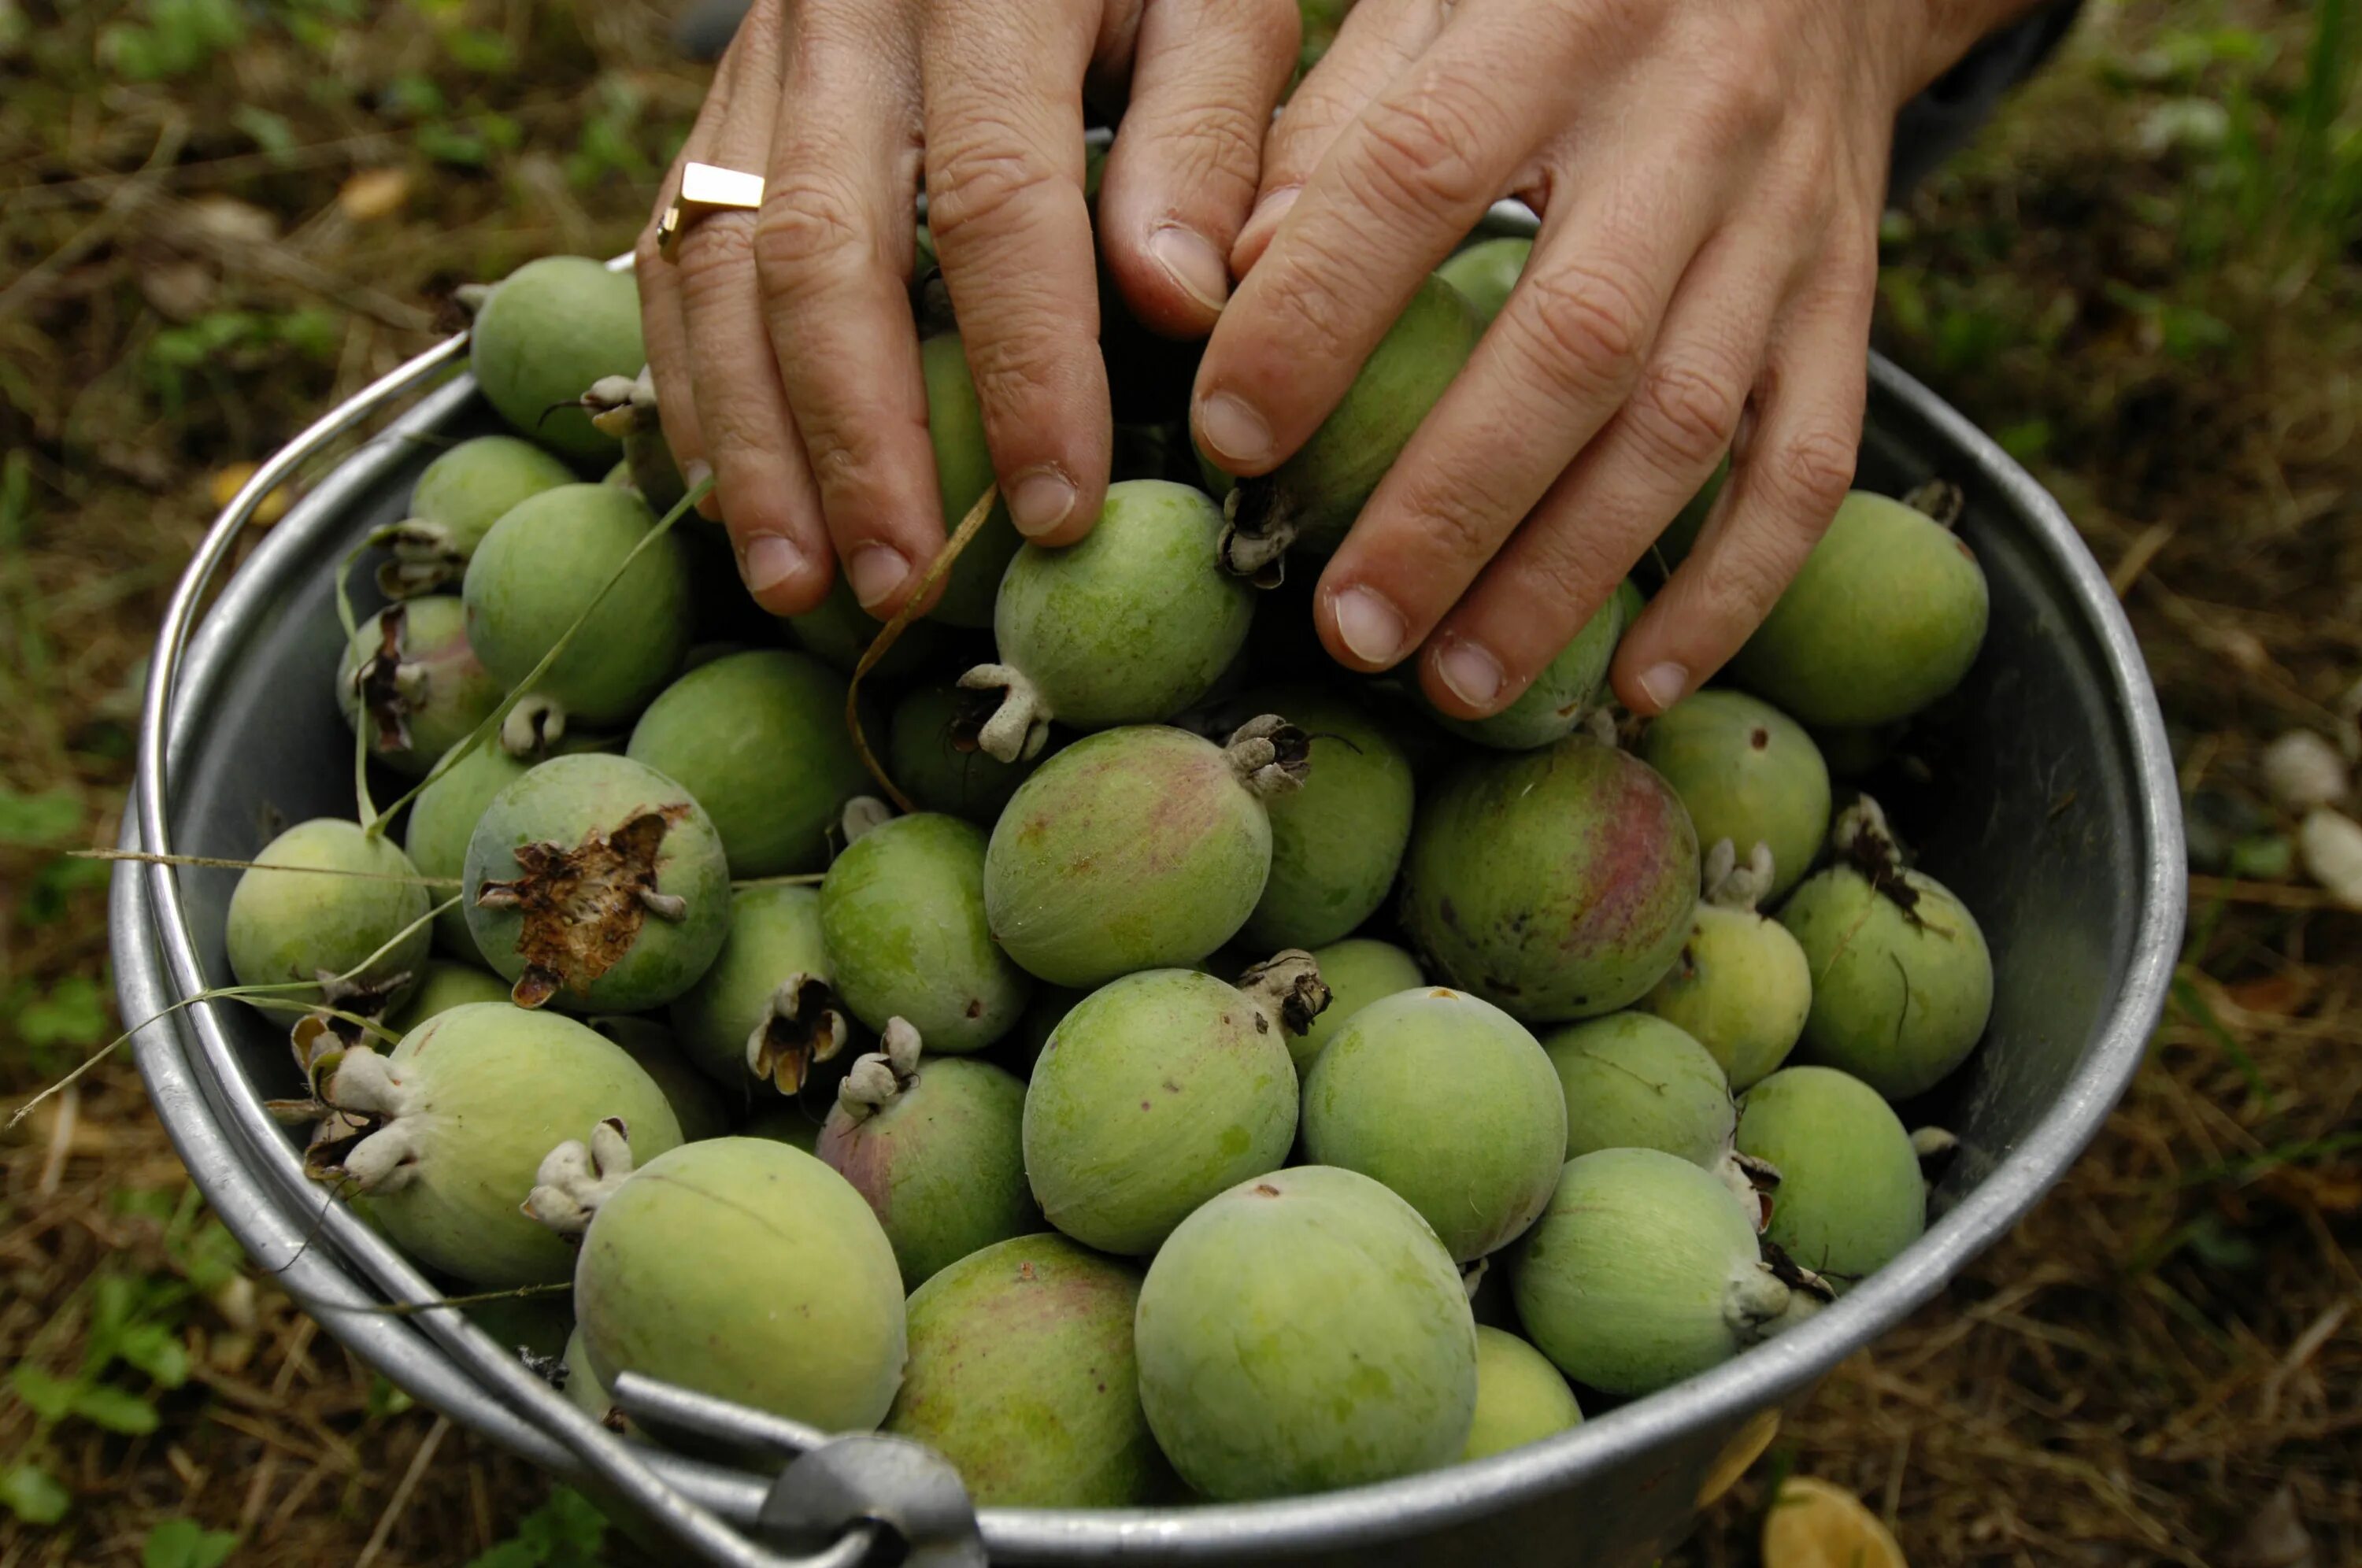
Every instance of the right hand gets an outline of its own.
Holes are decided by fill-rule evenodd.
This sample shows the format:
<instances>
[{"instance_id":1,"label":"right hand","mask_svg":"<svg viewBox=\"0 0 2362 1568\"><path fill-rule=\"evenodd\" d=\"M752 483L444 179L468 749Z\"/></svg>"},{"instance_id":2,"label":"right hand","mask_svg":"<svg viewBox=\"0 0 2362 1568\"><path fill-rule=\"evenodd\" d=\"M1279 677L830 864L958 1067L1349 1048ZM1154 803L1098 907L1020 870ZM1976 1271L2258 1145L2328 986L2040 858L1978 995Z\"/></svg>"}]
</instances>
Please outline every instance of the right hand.
<instances>
[{"instance_id":1,"label":"right hand","mask_svg":"<svg viewBox=\"0 0 2362 1568\"><path fill-rule=\"evenodd\" d=\"M923 171L932 229L979 397L998 480L1021 533L1047 544L1067 544L1089 531L1108 481L1113 425L1098 335L1092 225L1084 200L1083 94L1130 99L1100 184L1098 238L1120 288L1145 324L1175 337L1204 337L1229 293L1227 259L1255 198L1264 134L1296 59L1299 23L1293 0L755 0L680 157L767 175L760 213L713 212L693 219L671 263L657 254L653 218L636 250L646 336L668 438L691 482L710 470L716 487L701 509L726 524L745 581L759 603L777 615L806 612L825 597L839 559L860 602L882 620L908 599L944 540L909 288L915 258L915 200ZM678 163L655 207L662 213L679 182Z\"/></svg>"}]
</instances>

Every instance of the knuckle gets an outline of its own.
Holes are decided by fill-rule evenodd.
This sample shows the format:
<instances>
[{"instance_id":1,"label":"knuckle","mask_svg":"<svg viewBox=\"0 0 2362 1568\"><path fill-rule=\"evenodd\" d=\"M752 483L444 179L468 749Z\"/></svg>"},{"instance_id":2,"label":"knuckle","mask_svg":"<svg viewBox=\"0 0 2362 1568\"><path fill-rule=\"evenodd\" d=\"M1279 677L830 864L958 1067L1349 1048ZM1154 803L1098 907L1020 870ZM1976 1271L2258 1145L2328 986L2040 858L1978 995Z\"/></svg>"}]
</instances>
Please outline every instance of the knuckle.
<instances>
[{"instance_id":1,"label":"knuckle","mask_svg":"<svg viewBox=\"0 0 2362 1568\"><path fill-rule=\"evenodd\" d=\"M802 275L858 256L867 249L859 201L840 182L806 165L774 182L767 191L752 239L754 259L767 292L789 293Z\"/></svg>"},{"instance_id":2,"label":"knuckle","mask_svg":"<svg viewBox=\"0 0 2362 1568\"><path fill-rule=\"evenodd\" d=\"M1030 426L1033 421L1019 412L1029 409L1059 383L1058 360L1052 347L1064 339L1045 324L1019 324L988 332L972 330L964 337L970 373L989 427L997 414L1015 415Z\"/></svg>"},{"instance_id":3,"label":"knuckle","mask_svg":"<svg viewBox=\"0 0 2362 1568\"><path fill-rule=\"evenodd\" d=\"M735 213L709 213L689 226L680 240L675 271L685 308L694 309L703 302L743 287L751 278L754 224L746 215Z\"/></svg>"},{"instance_id":4,"label":"knuckle","mask_svg":"<svg viewBox=\"0 0 2362 1568\"><path fill-rule=\"evenodd\" d=\"M1290 339L1289 357L1319 365L1357 364L1368 354L1369 345L1357 333L1333 280L1342 275L1317 241L1308 237L1285 267L1263 266L1253 275L1261 291L1261 307Z\"/></svg>"},{"instance_id":5,"label":"knuckle","mask_svg":"<svg viewBox=\"0 0 2362 1568\"><path fill-rule=\"evenodd\" d=\"M1683 475L1710 467L1731 445L1743 410L1747 388L1745 380L1725 376L1681 359L1660 359L1646 370L1630 404L1629 428L1646 446L1653 461L1668 473Z\"/></svg>"},{"instance_id":6,"label":"knuckle","mask_svg":"<svg viewBox=\"0 0 2362 1568\"><path fill-rule=\"evenodd\" d=\"M1770 455L1772 480L1787 509L1810 539L1819 537L1853 482L1860 438L1851 429L1816 422L1785 436Z\"/></svg>"},{"instance_id":7,"label":"knuckle","mask_svg":"<svg viewBox=\"0 0 2362 1568\"><path fill-rule=\"evenodd\" d=\"M1019 231L1061 176L1003 128L978 122L930 155L928 161L929 222L940 246L955 247L964 240L988 239Z\"/></svg>"},{"instance_id":8,"label":"knuckle","mask_svg":"<svg viewBox=\"0 0 2362 1568\"><path fill-rule=\"evenodd\" d=\"M1412 96L1381 98L1363 112L1359 125L1374 155L1346 165L1347 171L1360 171L1366 185L1363 197L1388 207L1420 213L1458 211L1491 200L1482 169L1466 149L1491 144L1485 128L1467 106L1467 95L1447 82L1421 86Z\"/></svg>"},{"instance_id":9,"label":"knuckle","mask_svg":"<svg viewBox=\"0 0 2362 1568\"><path fill-rule=\"evenodd\" d=\"M1653 313L1637 282L1610 265L1595 262L1528 275L1518 293L1529 296L1526 310L1506 312L1501 319L1514 324L1509 337L1552 381L1571 391L1585 392L1627 381L1649 342Z\"/></svg>"}]
</instances>

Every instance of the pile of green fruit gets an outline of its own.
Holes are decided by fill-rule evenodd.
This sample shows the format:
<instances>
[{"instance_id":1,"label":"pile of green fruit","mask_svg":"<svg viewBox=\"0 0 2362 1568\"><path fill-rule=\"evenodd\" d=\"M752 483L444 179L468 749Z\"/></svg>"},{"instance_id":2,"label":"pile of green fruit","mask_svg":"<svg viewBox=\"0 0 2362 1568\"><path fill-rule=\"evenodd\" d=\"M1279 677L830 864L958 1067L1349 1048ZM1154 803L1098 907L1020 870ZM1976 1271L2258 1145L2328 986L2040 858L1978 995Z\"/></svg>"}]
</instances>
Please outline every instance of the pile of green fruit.
<instances>
[{"instance_id":1,"label":"pile of green fruit","mask_svg":"<svg viewBox=\"0 0 2362 1568\"><path fill-rule=\"evenodd\" d=\"M1484 307L1443 276L1423 289L1323 431L1276 474L1209 496L1176 424L1187 365L1150 394L1095 530L1063 550L1026 545L996 515L955 562L944 600L862 684L864 732L913 812L887 809L848 723L848 674L877 628L844 596L781 624L747 613L710 524L659 525L684 495L646 375L632 278L576 258L533 262L489 293L472 353L481 392L517 433L459 441L424 469L404 522L380 534L388 604L358 627L334 680L360 747L423 787L403 814L302 823L262 849L228 907L227 957L244 985L308 987L309 1165L422 1265L467 1292L570 1285L570 1320L557 1324L566 1392L623 1430L602 1388L628 1369L841 1431L883 1428L940 1449L985 1505L1095 1507L1283 1496L1384 1481L1529 1443L1581 1420L1580 1404L1639 1396L1704 1371L1807 1315L1910 1244L1925 1224L1924 1152L1893 1109L1951 1075L1985 1029L1992 974L1977 922L1905 854L1873 801L1834 794L1825 748L1871 749L1961 679L1984 635L1985 581L1964 545L1906 503L1858 492L1729 675L1618 744L1602 679L1642 591L1629 583L1503 715L1463 723L1306 652L1302 601L1253 585L1332 546L1481 331ZM991 472L958 337L929 338L924 360L945 516L967 513ZM1519 258L1485 250L1457 268L1471 291L1505 289Z\"/></svg>"}]
</instances>

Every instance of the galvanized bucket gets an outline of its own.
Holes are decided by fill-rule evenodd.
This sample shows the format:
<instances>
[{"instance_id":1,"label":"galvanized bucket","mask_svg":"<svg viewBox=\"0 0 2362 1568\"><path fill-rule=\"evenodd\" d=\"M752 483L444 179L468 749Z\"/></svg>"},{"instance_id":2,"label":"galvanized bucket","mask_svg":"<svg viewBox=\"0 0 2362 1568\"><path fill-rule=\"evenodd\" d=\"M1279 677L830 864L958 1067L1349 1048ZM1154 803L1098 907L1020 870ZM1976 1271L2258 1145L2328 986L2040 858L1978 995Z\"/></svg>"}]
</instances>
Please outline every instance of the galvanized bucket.
<instances>
[{"instance_id":1,"label":"galvanized bucket","mask_svg":"<svg viewBox=\"0 0 2362 1568\"><path fill-rule=\"evenodd\" d=\"M835 1440L723 1403L622 1379L614 1394L636 1414L797 1462L775 1476L621 1442L454 1310L386 1311L440 1297L406 1259L303 1176L294 1142L261 1108L293 1087L284 1029L237 1005L197 1004L140 1030L136 1055L160 1114L204 1195L259 1263L361 1359L422 1401L586 1486L611 1507L663 1529L701 1560L736 1564L1147 1562L1604 1565L1650 1562L1690 1528L1703 1486L1760 1444L1765 1419L1929 1297L2058 1182L2126 1086L2163 1004L2185 911L2179 798L2154 692L2114 594L2058 505L2021 468L1924 387L1874 357L1861 482L1893 494L1934 476L1964 487L1963 531L1991 579L1992 624L1984 657L1948 712L1929 808L1905 823L1924 863L1977 911L1992 942L1998 988L1989 1040L1937 1111L1962 1140L1924 1239L1826 1312L1714 1371L1509 1454L1379 1486L1264 1504L1118 1511L972 1510L945 1465L916 1446L874 1438ZM160 854L248 857L265 841L262 815L350 814L350 745L325 679L341 643L329 587L336 564L368 529L400 518L411 480L444 439L492 427L452 338L337 407L267 463L215 524L171 601L153 656L127 847ZM233 871L126 864L113 884L113 955L125 1018L144 1020L227 977L221 928ZM414 395L414 405L295 505L201 613L259 499L317 452ZM1531 233L1531 215L1505 204L1495 226Z\"/></svg>"}]
</instances>

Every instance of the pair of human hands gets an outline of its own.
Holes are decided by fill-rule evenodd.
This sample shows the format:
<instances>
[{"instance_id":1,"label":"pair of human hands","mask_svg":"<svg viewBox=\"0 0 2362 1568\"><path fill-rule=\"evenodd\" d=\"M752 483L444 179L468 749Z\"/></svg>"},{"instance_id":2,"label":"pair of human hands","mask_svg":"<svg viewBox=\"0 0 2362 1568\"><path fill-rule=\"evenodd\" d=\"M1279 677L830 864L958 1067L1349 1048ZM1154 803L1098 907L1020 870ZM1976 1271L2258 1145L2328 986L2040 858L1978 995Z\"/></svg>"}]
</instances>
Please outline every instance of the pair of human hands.
<instances>
[{"instance_id":1,"label":"pair of human hands","mask_svg":"<svg viewBox=\"0 0 2362 1568\"><path fill-rule=\"evenodd\" d=\"M668 440L692 478L708 473L749 591L775 614L811 609L843 567L858 601L883 619L913 593L944 539L909 290L920 183L1010 516L1029 539L1065 545L1089 531L1107 485L1113 439L1085 181L1084 98L1127 101L1097 198L1097 243L1132 312L1160 333L1209 337L1192 397L1192 434L1220 467L1245 477L1274 469L1317 430L1413 291L1504 193L1522 196L1542 217L1530 262L1468 365L1401 455L1323 572L1314 600L1319 637L1343 666L1375 672L1416 656L1422 688L1445 712L1478 718L1512 701L1599 606L1727 451L1732 470L1693 550L1620 646L1612 679L1628 707L1661 712L1718 668L1760 622L1826 526L1854 472L1890 136L1897 106L2026 0L1363 0L1275 121L1299 47L1297 0L755 0L680 158L767 173L761 210L699 217L666 262L647 232L637 253L646 339Z\"/></svg>"}]
</instances>

